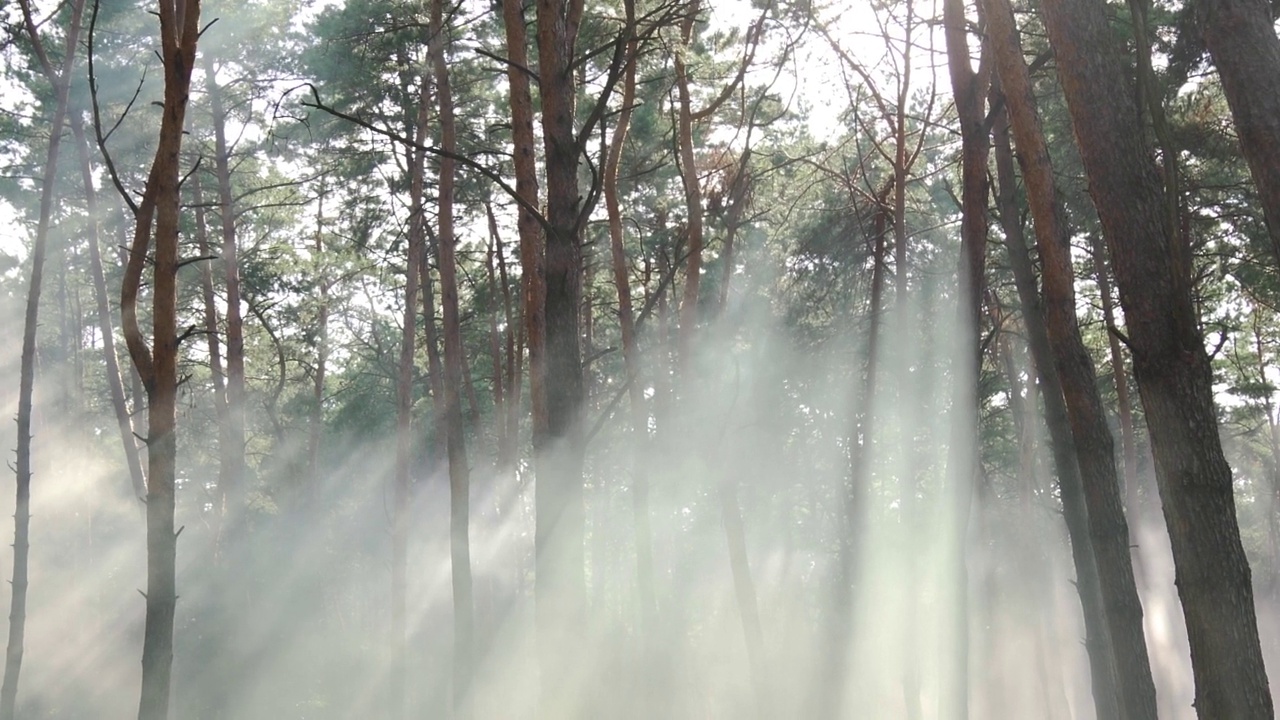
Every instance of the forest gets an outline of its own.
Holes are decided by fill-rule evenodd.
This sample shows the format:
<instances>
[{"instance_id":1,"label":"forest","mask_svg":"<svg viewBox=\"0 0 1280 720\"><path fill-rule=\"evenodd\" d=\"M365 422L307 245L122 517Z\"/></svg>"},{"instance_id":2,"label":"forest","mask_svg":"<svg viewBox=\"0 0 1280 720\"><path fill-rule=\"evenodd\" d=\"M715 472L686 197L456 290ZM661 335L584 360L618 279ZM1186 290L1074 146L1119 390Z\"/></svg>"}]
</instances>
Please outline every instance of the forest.
<instances>
[{"instance_id":1,"label":"forest","mask_svg":"<svg viewBox=\"0 0 1280 720\"><path fill-rule=\"evenodd\" d=\"M0 555L8 607L0 719L210 720L796 718L1270 720L1280 643L1280 2L1256 0L15 0L0 3L0 331L0 407L14 485L0 482L0 517L14 519L12 546Z\"/></svg>"}]
</instances>

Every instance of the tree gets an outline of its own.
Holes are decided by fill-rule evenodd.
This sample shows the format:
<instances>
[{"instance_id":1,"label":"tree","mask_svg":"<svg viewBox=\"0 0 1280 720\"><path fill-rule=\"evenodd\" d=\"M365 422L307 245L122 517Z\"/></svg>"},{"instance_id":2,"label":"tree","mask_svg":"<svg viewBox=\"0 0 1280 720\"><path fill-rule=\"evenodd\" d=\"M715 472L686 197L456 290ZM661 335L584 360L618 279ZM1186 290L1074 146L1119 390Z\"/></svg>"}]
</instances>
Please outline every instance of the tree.
<instances>
[{"instance_id":1,"label":"tree","mask_svg":"<svg viewBox=\"0 0 1280 720\"><path fill-rule=\"evenodd\" d=\"M1267 0L1197 0L1195 7L1205 44L1218 71L1239 138L1240 146L1255 183L1276 257L1280 262L1280 116L1280 40L1275 33L1272 6Z\"/></svg>"},{"instance_id":2,"label":"tree","mask_svg":"<svg viewBox=\"0 0 1280 720\"><path fill-rule=\"evenodd\" d=\"M32 475L32 411L36 363L36 339L44 264L57 183L56 179L63 128L68 112L71 72L77 50L84 0L77 0L72 4L70 19L67 25L61 67L56 67L48 54L33 15L29 0L20 2L25 33L46 80L52 85L55 96L47 151L43 167L39 217L31 255L31 266L23 328L17 420L18 445L16 455L16 490L14 560L11 590L10 620L3 681L0 685L0 720L11 720L15 715L16 700L24 650L30 525L30 486Z\"/></svg>"},{"instance_id":3,"label":"tree","mask_svg":"<svg viewBox=\"0 0 1280 720\"><path fill-rule=\"evenodd\" d=\"M1258 639L1249 568L1240 542L1230 469L1219 442L1210 368L1184 267L1176 259L1184 255L1183 239L1170 223L1163 189L1146 147L1130 125L1136 112L1109 29L1104 3L1099 0L1045 0L1043 13L1075 132L1116 275L1138 387L1149 428L1157 478L1170 535L1195 672L1197 708L1202 717L1271 717L1273 710Z\"/></svg>"},{"instance_id":4,"label":"tree","mask_svg":"<svg viewBox=\"0 0 1280 720\"><path fill-rule=\"evenodd\" d=\"M161 0L158 11L160 47L164 70L164 103L157 147L140 203L127 198L136 220L121 297L122 324L130 355L146 390L148 402L147 583L142 685L138 720L163 720L168 717L176 603L176 536L174 519L177 448L176 432L179 337L177 330L177 275L180 263L178 248L180 209L180 153L191 78L199 35L200 0ZM150 250L153 334L149 345L138 323L138 298Z\"/></svg>"}]
</instances>

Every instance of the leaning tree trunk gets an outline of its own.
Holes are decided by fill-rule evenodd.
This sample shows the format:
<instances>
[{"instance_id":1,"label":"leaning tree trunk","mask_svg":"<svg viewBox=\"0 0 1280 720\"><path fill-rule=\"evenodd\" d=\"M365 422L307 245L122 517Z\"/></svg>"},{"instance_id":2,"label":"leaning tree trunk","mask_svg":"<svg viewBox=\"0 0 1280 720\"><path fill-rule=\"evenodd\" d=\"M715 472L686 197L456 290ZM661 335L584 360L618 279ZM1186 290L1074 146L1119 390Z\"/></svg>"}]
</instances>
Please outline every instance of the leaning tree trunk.
<instances>
[{"instance_id":1,"label":"leaning tree trunk","mask_svg":"<svg viewBox=\"0 0 1280 720\"><path fill-rule=\"evenodd\" d=\"M1082 340L1077 318L1069 228L1057 196L1048 147L1041 127L1009 0L987 0L987 17L1012 130L1017 141L1043 269L1044 317L1069 416L1088 513L1089 529L1099 577L1111 647L1115 659L1116 685L1126 716L1132 720L1155 720L1156 697L1143 630L1143 613L1134 575L1124 504L1115 459L1114 442L1107 424L1092 360Z\"/></svg>"},{"instance_id":2,"label":"leaning tree trunk","mask_svg":"<svg viewBox=\"0 0 1280 720\"><path fill-rule=\"evenodd\" d=\"M1085 647L1089 658L1095 713L1099 719L1118 718L1120 705L1114 656L1089 524L1089 518L1075 441L1035 277L1033 264L1022 230L1020 212L1016 198L1014 164L1006 115L1002 112L995 124L995 150L998 181L998 207L1027 335L1027 340L1044 400L1044 414L1063 507L1063 515L1068 532L1085 627ZM987 14L993 46L1000 53L999 30L991 13Z\"/></svg>"},{"instance_id":3,"label":"leaning tree trunk","mask_svg":"<svg viewBox=\"0 0 1280 720\"><path fill-rule=\"evenodd\" d=\"M1276 259L1280 262L1280 41L1275 32L1271 3L1266 0L1199 0L1197 8L1205 42L1217 69L1246 161L1257 188Z\"/></svg>"},{"instance_id":4,"label":"leaning tree trunk","mask_svg":"<svg viewBox=\"0 0 1280 720\"><path fill-rule=\"evenodd\" d=\"M97 196L93 183L93 169L82 120L72 113L70 121L79 156L86 197L86 209L90 219L87 240L89 248L90 268L99 327L102 337L105 374L122 446L130 476L132 493L140 499L146 495L146 481L132 420L128 410L124 386L119 363L100 247Z\"/></svg>"},{"instance_id":5,"label":"leaning tree trunk","mask_svg":"<svg viewBox=\"0 0 1280 720\"><path fill-rule=\"evenodd\" d=\"M1090 187L1114 265L1139 392L1145 411L1191 649L1198 715L1204 718L1272 718L1273 707L1259 641L1249 566L1242 547L1233 496L1232 472L1223 455L1215 410L1212 371L1199 326L1188 277L1183 274L1184 239L1170 223L1165 194L1148 148L1132 125L1137 116L1123 63L1113 42L1105 0L1043 0L1043 14Z\"/></svg>"},{"instance_id":6,"label":"leaning tree trunk","mask_svg":"<svg viewBox=\"0 0 1280 720\"><path fill-rule=\"evenodd\" d=\"M55 102L48 147L43 170L39 218L31 254L31 273L25 313L20 364L19 393L17 417L16 486L14 560L11 588L10 620L3 681L0 685L0 720L10 720L14 717L19 677L23 658L27 600L30 512L30 486L32 474L32 422L38 316L45 256L57 184L56 179L62 130L67 115L70 74L76 52L84 1L76 0L67 32L63 61L60 68L55 68L48 57L33 18L29 0L22 0L21 5L26 32L47 79L54 88Z\"/></svg>"}]
</instances>

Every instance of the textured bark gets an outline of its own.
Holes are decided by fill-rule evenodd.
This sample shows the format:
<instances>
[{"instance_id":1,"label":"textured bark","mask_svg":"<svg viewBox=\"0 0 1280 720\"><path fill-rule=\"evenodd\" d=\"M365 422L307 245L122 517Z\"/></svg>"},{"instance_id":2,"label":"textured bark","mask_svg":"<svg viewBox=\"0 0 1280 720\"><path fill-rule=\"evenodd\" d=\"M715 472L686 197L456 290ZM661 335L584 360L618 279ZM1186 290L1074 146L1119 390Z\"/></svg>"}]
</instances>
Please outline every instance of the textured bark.
<instances>
[{"instance_id":1,"label":"textured bark","mask_svg":"<svg viewBox=\"0 0 1280 720\"><path fill-rule=\"evenodd\" d=\"M1127 370L1120 339L1112 329L1116 328L1115 304L1110 275L1107 265L1101 235L1093 234L1091 238L1091 251L1104 322L1108 330L1109 352L1114 387L1117 395L1117 413L1120 427L1123 464L1122 475L1128 516L1135 519L1140 518L1139 483L1137 449L1132 403Z\"/></svg>"},{"instance_id":2,"label":"textured bark","mask_svg":"<svg viewBox=\"0 0 1280 720\"><path fill-rule=\"evenodd\" d=\"M101 253L99 232L97 194L93 184L93 167L81 118L73 113L70 120L80 162L86 197L86 209L90 219L87 238L96 312L103 345L103 356L107 383L134 495L140 499L146 495L146 481L131 417L128 409L115 341L114 330Z\"/></svg>"},{"instance_id":3,"label":"textured bark","mask_svg":"<svg viewBox=\"0 0 1280 720\"><path fill-rule=\"evenodd\" d=\"M1274 712L1258 638L1249 567L1241 543L1234 502L1231 470L1224 457L1218 433L1209 360L1203 344L1193 300L1178 261L1184 240L1170 223L1164 191L1150 153L1131 123L1137 115L1119 54L1114 45L1103 0L1043 0L1042 9L1081 154L1112 259L1134 361L1134 371L1146 416L1192 655L1198 713L1205 718L1270 718Z\"/></svg>"},{"instance_id":4,"label":"textured bark","mask_svg":"<svg viewBox=\"0 0 1280 720\"><path fill-rule=\"evenodd\" d=\"M30 486L32 475L32 420L36 362L38 317L45 257L57 185L56 180L62 132L67 115L70 75L76 53L84 2L79 0L74 3L61 67L55 68L46 53L32 14L29 0L22 0L21 5L25 32L35 51L45 76L54 89L55 101L48 145L43 169L39 216L31 254L31 272L25 311L21 353L17 418L17 445L15 462L16 486L14 561L11 582L10 618L3 681L0 685L0 720L12 720L15 715L16 701L24 648L28 570L30 514Z\"/></svg>"},{"instance_id":5,"label":"textured bark","mask_svg":"<svg viewBox=\"0 0 1280 720\"><path fill-rule=\"evenodd\" d=\"M958 369L969 375L957 374L952 414L964 413L953 420L952 440L948 453L948 489L943 500L948 506L948 540L951 556L944 559L944 572L950 575L945 586L952 592L950 613L951 655L944 666L941 703L951 717L966 718L969 712L969 618L967 550L971 509L975 496L975 483L980 473L977 390L981 366L979 334L983 309L985 260L988 231L988 182L989 130L985 124L985 101L990 80L988 43L983 42L979 69L973 70L968 43L968 27L963 0L943 0L943 18L949 71L962 143L961 170L961 258L959 274L961 332L966 334Z\"/></svg>"},{"instance_id":6,"label":"textured bark","mask_svg":"<svg viewBox=\"0 0 1280 720\"><path fill-rule=\"evenodd\" d=\"M1143 630L1143 614L1132 565L1128 530L1112 438L1107 422L1092 360L1084 344L1078 325L1069 229L1057 196L1048 147L1041 127L1009 0L987 0L989 25L1009 117L1017 142L1043 269L1044 318L1070 421L1088 513L1088 525L1096 562L1116 672L1116 682L1125 716L1134 720L1156 718L1156 697Z\"/></svg>"},{"instance_id":7,"label":"textured bark","mask_svg":"<svg viewBox=\"0 0 1280 720\"><path fill-rule=\"evenodd\" d=\"M528 40L522 0L501 0L508 56L507 74L509 87L514 151L513 156L517 194L531 207L540 207L534 128L534 115L529 78ZM544 376L545 330L544 283L545 241L538 218L523 205L518 209L517 222L520 264L522 269L522 330L525 334L528 356L532 415L535 426L546 423Z\"/></svg>"},{"instance_id":8,"label":"textured bark","mask_svg":"<svg viewBox=\"0 0 1280 720\"><path fill-rule=\"evenodd\" d=\"M1120 717L1120 689L1117 682L1115 659L1089 523L1089 518L1075 441L1033 268L1020 220L1020 210L1016 201L1016 180L1007 118L1002 114L995 123L995 156L999 183L998 206L1011 266L1026 328L1027 340L1042 392L1046 426L1049 434L1051 453L1057 475L1076 574L1076 584L1082 607L1085 627L1085 645L1089 658L1095 713L1100 720ZM1004 51L995 13L999 9L989 1L988 19L993 47L998 59Z\"/></svg>"},{"instance_id":9,"label":"textured bark","mask_svg":"<svg viewBox=\"0 0 1280 720\"><path fill-rule=\"evenodd\" d=\"M122 329L132 358L148 398L147 587L139 720L167 720L169 707L176 600L176 537L174 526L176 463L176 415L178 376L177 290L181 143L199 32L200 0L160 0L159 9L161 57L164 64L164 98L158 144L141 202L135 208L135 232L131 243L121 294ZM149 347L137 321L137 302L149 248L152 252L152 341Z\"/></svg>"},{"instance_id":10,"label":"textured bark","mask_svg":"<svg viewBox=\"0 0 1280 720\"><path fill-rule=\"evenodd\" d=\"M1275 32L1270 3L1266 0L1199 0L1197 8L1205 42L1217 69L1244 155L1258 192L1276 259L1280 262L1280 41Z\"/></svg>"},{"instance_id":11,"label":"textured bark","mask_svg":"<svg viewBox=\"0 0 1280 720\"><path fill-rule=\"evenodd\" d=\"M461 399L464 353L460 327L454 218L455 162L447 156L439 159L437 235L444 342L444 395L443 430L446 437L450 485L450 536L454 630L453 679L453 718L471 718L470 690L473 660L474 616L469 534L470 484ZM444 0L433 0L431 7L431 42L429 46L437 95L442 148L447 154L456 152L457 144L452 91L446 58L447 30L444 20Z\"/></svg>"},{"instance_id":12,"label":"textured bark","mask_svg":"<svg viewBox=\"0 0 1280 720\"><path fill-rule=\"evenodd\" d=\"M545 324L544 368L545 420L539 420L535 403L534 442L537 479L535 486L536 604L535 618L542 687L538 711L541 718L577 717L584 712L580 690L573 686L573 669L583 663L580 630L585 611L583 445L583 387L579 324L581 295L582 231L578 175L580 152L574 125L576 90L572 65L582 8L581 0L537 0L537 36L545 173L547 193L543 308Z\"/></svg>"}]
</instances>

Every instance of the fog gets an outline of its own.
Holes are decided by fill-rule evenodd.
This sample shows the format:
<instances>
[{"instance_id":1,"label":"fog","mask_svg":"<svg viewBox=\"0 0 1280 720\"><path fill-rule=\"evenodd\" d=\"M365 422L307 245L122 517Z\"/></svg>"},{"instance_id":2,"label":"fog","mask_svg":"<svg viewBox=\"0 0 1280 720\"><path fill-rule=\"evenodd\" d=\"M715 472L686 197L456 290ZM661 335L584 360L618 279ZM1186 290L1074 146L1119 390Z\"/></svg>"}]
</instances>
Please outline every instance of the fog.
<instances>
[{"instance_id":1,"label":"fog","mask_svg":"<svg viewBox=\"0 0 1280 720\"><path fill-rule=\"evenodd\" d=\"M903 321L886 323L873 415L865 423L867 492L856 576L843 604L837 591L851 430L866 347L861 328L815 345L798 340L783 327L765 289L780 278L755 277L734 295L726 312L698 341L696 359L678 373L668 353L644 357L651 430L637 462L617 374L592 373L586 481L587 611L564 653L577 694L555 701L607 718L952 717L944 691L955 648L954 525L967 519L965 503L952 502L948 442L971 416L952 407L971 331L954 322L954 299L942 280L920 290ZM250 458L255 478L247 512L219 543L211 468L189 459L214 452L206 385L195 380L183 385L180 452L178 604L172 718L388 718L391 665L390 588L393 434L378 428L327 436L316 478L296 474L306 437L289 435ZM86 390L45 364L38 389L28 625L18 709L23 718L124 718L136 713L145 587L144 524L108 416L78 412L67 397ZM966 541L969 714L983 718L1092 718L1093 712L1080 611L1051 469L1040 442L1021 477L984 473L974 487ZM534 627L534 475L526 450L517 473L495 471L491 438L479 431L470 436L472 495L471 532L478 659L472 694L476 718L534 718L540 687ZM417 427L408 570L408 715L447 718L451 704L452 605L449 566L447 473L427 427ZM1189 660L1166 539L1148 477L1143 505L1130 521L1162 718L1193 718ZM658 606L653 636L645 637L637 593L632 495L637 471L648 480ZM728 548L725 507L739 507L764 653L753 672ZM1275 612L1259 610L1270 667L1278 667ZM13 412L17 358L5 356L4 402ZM9 297L2 329L16 337L15 302ZM0 556L0 572L8 578L13 558Z\"/></svg>"}]
</instances>

